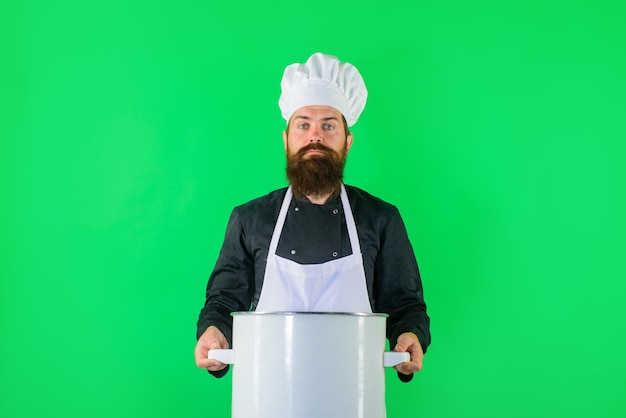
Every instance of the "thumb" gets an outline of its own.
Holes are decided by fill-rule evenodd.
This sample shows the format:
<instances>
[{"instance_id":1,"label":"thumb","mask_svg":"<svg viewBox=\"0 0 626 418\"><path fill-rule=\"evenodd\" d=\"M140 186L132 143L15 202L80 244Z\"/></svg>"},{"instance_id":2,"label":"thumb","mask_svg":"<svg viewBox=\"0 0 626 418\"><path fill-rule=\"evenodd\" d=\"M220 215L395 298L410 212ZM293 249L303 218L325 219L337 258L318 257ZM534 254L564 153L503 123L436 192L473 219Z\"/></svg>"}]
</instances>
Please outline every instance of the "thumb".
<instances>
[{"instance_id":1,"label":"thumb","mask_svg":"<svg viewBox=\"0 0 626 418\"><path fill-rule=\"evenodd\" d=\"M398 352L406 352L408 349L408 345L404 344L403 342L399 341L395 346L393 350L393 351Z\"/></svg>"}]
</instances>

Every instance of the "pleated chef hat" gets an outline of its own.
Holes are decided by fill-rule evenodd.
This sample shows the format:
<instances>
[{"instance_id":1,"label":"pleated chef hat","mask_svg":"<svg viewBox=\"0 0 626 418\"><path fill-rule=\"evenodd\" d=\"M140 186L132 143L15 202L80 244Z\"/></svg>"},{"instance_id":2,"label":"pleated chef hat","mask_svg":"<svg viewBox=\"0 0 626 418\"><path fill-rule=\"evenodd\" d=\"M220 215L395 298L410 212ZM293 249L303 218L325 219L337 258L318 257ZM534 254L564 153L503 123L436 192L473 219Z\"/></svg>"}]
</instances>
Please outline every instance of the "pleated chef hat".
<instances>
[{"instance_id":1,"label":"pleated chef hat","mask_svg":"<svg viewBox=\"0 0 626 418\"><path fill-rule=\"evenodd\" d=\"M281 95L278 102L283 118L288 121L295 111L303 106L318 105L330 106L340 111L345 118L349 127L355 124L365 106L367 95L366 87L362 78L356 67L348 63L339 61L336 57L320 53L314 53L304 64L296 63L288 65L285 69L281 83Z\"/></svg>"}]
</instances>

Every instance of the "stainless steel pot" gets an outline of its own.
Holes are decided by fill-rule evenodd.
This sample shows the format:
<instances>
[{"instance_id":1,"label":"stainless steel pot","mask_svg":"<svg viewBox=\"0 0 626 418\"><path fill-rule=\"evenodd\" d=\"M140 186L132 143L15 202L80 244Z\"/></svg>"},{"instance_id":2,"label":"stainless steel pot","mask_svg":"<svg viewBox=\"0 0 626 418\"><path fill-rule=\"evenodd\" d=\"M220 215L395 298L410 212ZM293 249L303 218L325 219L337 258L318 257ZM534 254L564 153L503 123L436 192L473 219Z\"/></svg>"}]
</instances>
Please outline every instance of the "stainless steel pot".
<instances>
[{"instance_id":1,"label":"stainless steel pot","mask_svg":"<svg viewBox=\"0 0 626 418\"><path fill-rule=\"evenodd\" d=\"M229 350L209 350L209 357L233 365L232 418L385 418L385 377L384 368L410 360L408 353L385 352L386 314L287 312L233 312L233 348Z\"/></svg>"}]
</instances>

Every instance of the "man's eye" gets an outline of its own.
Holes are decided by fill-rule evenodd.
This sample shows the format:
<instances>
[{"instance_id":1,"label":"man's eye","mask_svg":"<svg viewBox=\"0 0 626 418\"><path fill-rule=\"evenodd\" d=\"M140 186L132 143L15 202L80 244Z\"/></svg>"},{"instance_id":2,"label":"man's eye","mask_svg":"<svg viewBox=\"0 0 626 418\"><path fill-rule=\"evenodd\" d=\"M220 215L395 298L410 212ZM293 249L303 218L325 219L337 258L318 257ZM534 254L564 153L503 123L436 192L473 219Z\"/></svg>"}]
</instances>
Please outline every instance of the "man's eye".
<instances>
[{"instance_id":1,"label":"man's eye","mask_svg":"<svg viewBox=\"0 0 626 418\"><path fill-rule=\"evenodd\" d=\"M335 127L333 125L327 124L325 126L324 124L324 129L327 130L333 130Z\"/></svg>"},{"instance_id":2,"label":"man's eye","mask_svg":"<svg viewBox=\"0 0 626 418\"><path fill-rule=\"evenodd\" d=\"M306 129L308 128L308 124L300 124L299 126L298 124L298 129Z\"/></svg>"}]
</instances>

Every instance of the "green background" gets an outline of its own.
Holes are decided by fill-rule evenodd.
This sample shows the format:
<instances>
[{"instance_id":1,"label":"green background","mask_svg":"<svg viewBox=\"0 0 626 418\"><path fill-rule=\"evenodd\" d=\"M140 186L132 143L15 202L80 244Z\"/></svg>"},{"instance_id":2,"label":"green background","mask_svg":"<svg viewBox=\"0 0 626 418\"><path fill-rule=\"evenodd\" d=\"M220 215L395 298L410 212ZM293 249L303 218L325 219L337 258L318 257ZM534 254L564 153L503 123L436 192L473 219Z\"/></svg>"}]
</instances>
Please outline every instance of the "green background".
<instances>
[{"instance_id":1,"label":"green background","mask_svg":"<svg viewBox=\"0 0 626 418\"><path fill-rule=\"evenodd\" d=\"M363 188L400 207L419 262L432 321L433 342L422 373L409 385L387 375L388 417L626 417L625 230L626 3L622 1L560 1L322 2L100 1L25 1L0 3L0 238L0 417L229 417L231 378L216 380L194 367L195 323L232 207L286 184L281 132L284 127L277 105L283 68L321 50L357 65L370 91L368 104L354 130L355 140L346 171L346 182Z\"/></svg>"}]
</instances>

